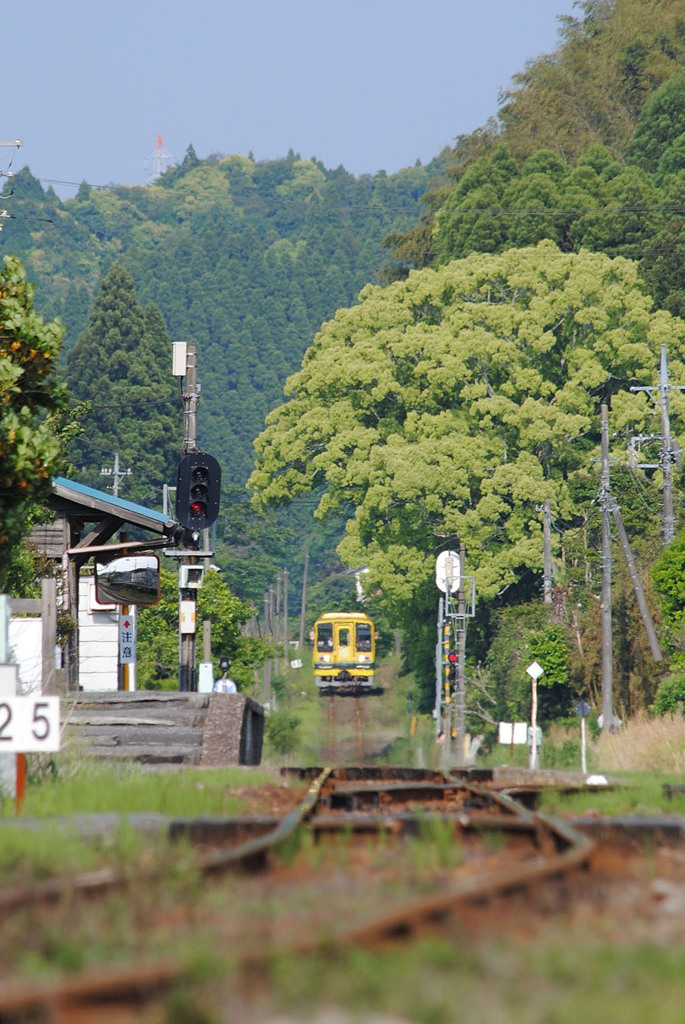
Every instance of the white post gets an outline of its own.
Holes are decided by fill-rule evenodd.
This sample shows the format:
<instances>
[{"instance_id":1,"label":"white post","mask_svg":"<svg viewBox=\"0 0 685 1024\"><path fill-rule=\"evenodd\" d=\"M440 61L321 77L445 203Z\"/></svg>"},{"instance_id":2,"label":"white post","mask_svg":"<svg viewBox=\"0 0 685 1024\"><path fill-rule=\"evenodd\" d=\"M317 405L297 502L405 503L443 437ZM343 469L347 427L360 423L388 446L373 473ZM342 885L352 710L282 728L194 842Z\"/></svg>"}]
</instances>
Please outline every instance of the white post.
<instances>
[{"instance_id":1,"label":"white post","mask_svg":"<svg viewBox=\"0 0 685 1024\"><path fill-rule=\"evenodd\" d=\"M537 742L537 681L544 672L544 668L535 660L526 669L527 674L531 677L532 683L531 733L531 739L529 755L529 769L536 769L538 765Z\"/></svg>"},{"instance_id":2,"label":"white post","mask_svg":"<svg viewBox=\"0 0 685 1024\"><path fill-rule=\"evenodd\" d=\"M585 716L581 716L581 770L585 775L587 772L586 745L586 723Z\"/></svg>"},{"instance_id":3,"label":"white post","mask_svg":"<svg viewBox=\"0 0 685 1024\"><path fill-rule=\"evenodd\" d=\"M532 697L531 720L531 743L529 757L529 769L537 769L538 765L536 736L537 718L537 678L532 678Z\"/></svg>"}]
</instances>

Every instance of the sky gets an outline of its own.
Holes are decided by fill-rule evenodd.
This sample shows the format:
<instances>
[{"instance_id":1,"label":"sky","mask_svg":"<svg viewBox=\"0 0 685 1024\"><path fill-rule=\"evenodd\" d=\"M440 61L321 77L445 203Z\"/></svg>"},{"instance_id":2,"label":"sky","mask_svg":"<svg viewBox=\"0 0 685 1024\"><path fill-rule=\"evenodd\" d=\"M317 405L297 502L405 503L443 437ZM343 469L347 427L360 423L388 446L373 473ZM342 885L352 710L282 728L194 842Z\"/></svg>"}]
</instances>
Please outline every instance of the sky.
<instances>
[{"instance_id":1,"label":"sky","mask_svg":"<svg viewBox=\"0 0 685 1024\"><path fill-rule=\"evenodd\" d=\"M28 166L46 188L51 183L61 197L71 196L84 179L92 185L143 184L151 178L158 135L172 163L180 163L190 143L200 157L238 153L261 161L285 156L291 148L304 159L315 157L330 169L342 165L355 175L396 170L431 159L460 134L472 132L497 112L499 94L528 60L557 48L560 15L580 15L574 0L349 0L334 4L327 0L123 0L110 3L86 0L21 0L4 8L1 21L3 102L0 111L0 141L22 139L22 147L0 147L0 172Z\"/></svg>"}]
</instances>

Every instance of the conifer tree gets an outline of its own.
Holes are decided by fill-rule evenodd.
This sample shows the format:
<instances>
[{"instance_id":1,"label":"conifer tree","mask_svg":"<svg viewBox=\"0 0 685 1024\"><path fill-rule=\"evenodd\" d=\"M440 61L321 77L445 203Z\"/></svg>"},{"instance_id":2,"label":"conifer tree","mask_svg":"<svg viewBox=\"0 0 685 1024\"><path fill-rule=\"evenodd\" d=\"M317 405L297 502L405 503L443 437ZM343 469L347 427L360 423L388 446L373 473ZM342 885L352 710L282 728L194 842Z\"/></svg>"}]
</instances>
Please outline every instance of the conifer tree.
<instances>
[{"instance_id":1,"label":"conifer tree","mask_svg":"<svg viewBox=\"0 0 685 1024\"><path fill-rule=\"evenodd\" d=\"M175 476L182 436L182 419L177 409L170 367L170 343L163 317L158 307L151 302L144 311L138 303L133 277L120 265L114 264L102 282L86 328L68 357L67 370L71 392L77 400L91 402L91 410L85 421L85 433L74 442L71 455L83 482L102 489L104 485L101 469L113 466L114 455L118 452L120 471L132 473L119 480L118 496L159 507L163 485L171 482Z\"/></svg>"}]
</instances>

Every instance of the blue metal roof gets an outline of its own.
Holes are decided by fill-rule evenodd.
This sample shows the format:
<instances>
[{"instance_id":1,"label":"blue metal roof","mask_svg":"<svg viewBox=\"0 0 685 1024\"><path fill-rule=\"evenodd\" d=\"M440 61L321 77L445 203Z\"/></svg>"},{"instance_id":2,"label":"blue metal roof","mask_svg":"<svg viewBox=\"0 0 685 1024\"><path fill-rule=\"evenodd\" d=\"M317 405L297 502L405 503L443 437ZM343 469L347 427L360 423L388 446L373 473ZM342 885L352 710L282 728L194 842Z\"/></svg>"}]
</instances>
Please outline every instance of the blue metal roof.
<instances>
[{"instance_id":1,"label":"blue metal roof","mask_svg":"<svg viewBox=\"0 0 685 1024\"><path fill-rule=\"evenodd\" d=\"M53 493L58 493L63 497L68 497L77 502L79 497L90 499L83 504L119 515L123 519L127 519L127 514L135 517L134 521L139 522L146 519L162 526L172 525L175 521L167 515L149 509L141 505L112 495L62 477L55 477L53 481Z\"/></svg>"}]
</instances>

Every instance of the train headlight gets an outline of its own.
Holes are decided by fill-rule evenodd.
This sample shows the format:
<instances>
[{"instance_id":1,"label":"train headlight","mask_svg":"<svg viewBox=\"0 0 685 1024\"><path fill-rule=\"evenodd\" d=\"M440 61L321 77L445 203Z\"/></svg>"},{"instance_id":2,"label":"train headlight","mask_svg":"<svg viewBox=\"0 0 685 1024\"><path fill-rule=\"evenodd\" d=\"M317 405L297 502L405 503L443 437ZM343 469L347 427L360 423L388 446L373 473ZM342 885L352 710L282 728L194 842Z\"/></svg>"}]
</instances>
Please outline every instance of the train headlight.
<instances>
[{"instance_id":1,"label":"train headlight","mask_svg":"<svg viewBox=\"0 0 685 1024\"><path fill-rule=\"evenodd\" d=\"M331 661L330 656L329 654L324 654L322 658L323 661L327 663Z\"/></svg>"},{"instance_id":2,"label":"train headlight","mask_svg":"<svg viewBox=\"0 0 685 1024\"><path fill-rule=\"evenodd\" d=\"M369 659L367 655L361 654L358 657L360 663L367 662Z\"/></svg>"}]
</instances>

